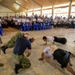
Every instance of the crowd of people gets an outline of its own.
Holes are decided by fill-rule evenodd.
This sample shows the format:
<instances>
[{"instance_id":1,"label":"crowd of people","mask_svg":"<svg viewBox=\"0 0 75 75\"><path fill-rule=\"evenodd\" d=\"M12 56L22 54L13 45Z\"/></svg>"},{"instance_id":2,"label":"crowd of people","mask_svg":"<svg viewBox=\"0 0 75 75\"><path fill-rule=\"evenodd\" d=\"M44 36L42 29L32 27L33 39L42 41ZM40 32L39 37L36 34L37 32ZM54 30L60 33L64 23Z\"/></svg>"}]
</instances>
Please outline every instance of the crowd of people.
<instances>
[{"instance_id":1,"label":"crowd of people","mask_svg":"<svg viewBox=\"0 0 75 75\"><path fill-rule=\"evenodd\" d=\"M54 19L51 17L49 17L39 16L36 15L31 17L25 16L14 16L6 17L8 16L2 17L0 17L0 25L3 27L7 27L9 26L14 27L18 29L19 29L21 25L25 25L27 24L31 26L32 28L34 24L38 23L40 25L41 23L46 25L50 25L49 24L56 28L57 27L71 28L75 28L75 17L72 17L72 16L69 18L64 17L60 17L56 16ZM31 50L32 50L31 42L32 43L34 42L34 38L31 38L29 34L30 33L26 33L24 34L20 32L19 32L11 38L7 43L2 46L1 47L2 52L5 54L6 54L6 50L9 48L13 48L14 46L13 52L13 56L16 57L17 57L19 63L15 64L15 66L14 70L16 74L18 74L18 70L21 68L25 68L26 69L30 67L31 65L30 60L25 56L24 55L25 50L28 49L28 52L27 57L29 57L32 52ZM47 45L47 41L48 42L52 43L50 45L50 47L46 47L42 53L41 52L41 57L38 59L41 61L45 60L44 59L45 54L47 54L53 58L54 60L58 60L57 61L61 66L61 68L65 68L74 75L75 75L75 71L71 68L72 64L70 62L70 57L75 57L75 55L70 52L66 51L62 49L56 48L57 49L52 48L54 49L52 53L49 51L53 49L51 48L55 46L52 45L55 45L55 41L57 43L63 44L61 45L65 45L67 41L67 39L63 37L51 36L43 36L43 38L42 38L45 42L44 46L45 45ZM5 64L1 63L0 62L0 67L1 67ZM0 44L2 44L2 41L0 37Z\"/></svg>"},{"instance_id":2,"label":"crowd of people","mask_svg":"<svg viewBox=\"0 0 75 75\"><path fill-rule=\"evenodd\" d=\"M29 24L27 25L32 26L36 23L41 24L39 23L44 23L46 25L50 24L54 27L60 27L71 28L75 28L75 17L72 17L72 16L68 18L60 16L57 16L54 18L53 19L51 15L51 17L43 16L39 16L35 15L30 17L28 16L11 16L7 17L9 16L0 17L0 25L1 23L2 27L6 27L10 26L13 27L20 28L20 24L21 25Z\"/></svg>"}]
</instances>

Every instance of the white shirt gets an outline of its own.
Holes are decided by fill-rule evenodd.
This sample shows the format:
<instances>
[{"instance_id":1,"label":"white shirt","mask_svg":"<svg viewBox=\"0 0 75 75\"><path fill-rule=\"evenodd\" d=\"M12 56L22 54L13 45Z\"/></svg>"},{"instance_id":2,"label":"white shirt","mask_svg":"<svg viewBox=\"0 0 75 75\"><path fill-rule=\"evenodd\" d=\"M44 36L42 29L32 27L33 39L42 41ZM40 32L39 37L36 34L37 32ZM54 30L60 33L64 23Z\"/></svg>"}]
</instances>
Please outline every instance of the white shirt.
<instances>
[{"instance_id":1,"label":"white shirt","mask_svg":"<svg viewBox=\"0 0 75 75\"><path fill-rule=\"evenodd\" d=\"M54 37L52 36L47 36L47 41L53 43L54 41Z\"/></svg>"},{"instance_id":2,"label":"white shirt","mask_svg":"<svg viewBox=\"0 0 75 75\"><path fill-rule=\"evenodd\" d=\"M0 24L2 22L1 18L0 20Z\"/></svg>"},{"instance_id":3,"label":"white shirt","mask_svg":"<svg viewBox=\"0 0 75 75\"><path fill-rule=\"evenodd\" d=\"M34 18L31 20L35 22L37 20Z\"/></svg>"},{"instance_id":4,"label":"white shirt","mask_svg":"<svg viewBox=\"0 0 75 75\"><path fill-rule=\"evenodd\" d=\"M17 19L18 24L20 21L21 23L21 19Z\"/></svg>"},{"instance_id":5,"label":"white shirt","mask_svg":"<svg viewBox=\"0 0 75 75\"><path fill-rule=\"evenodd\" d=\"M26 19L26 22L29 23L30 22L29 19Z\"/></svg>"},{"instance_id":6,"label":"white shirt","mask_svg":"<svg viewBox=\"0 0 75 75\"><path fill-rule=\"evenodd\" d=\"M71 23L72 19L72 18L70 18L69 20Z\"/></svg>"},{"instance_id":7,"label":"white shirt","mask_svg":"<svg viewBox=\"0 0 75 75\"><path fill-rule=\"evenodd\" d=\"M51 52L49 51L53 49L52 48L48 46L43 50L45 51L42 51L50 56L53 56Z\"/></svg>"},{"instance_id":8,"label":"white shirt","mask_svg":"<svg viewBox=\"0 0 75 75\"><path fill-rule=\"evenodd\" d=\"M57 23L57 19L54 19L54 23Z\"/></svg>"},{"instance_id":9,"label":"white shirt","mask_svg":"<svg viewBox=\"0 0 75 75\"><path fill-rule=\"evenodd\" d=\"M46 54L47 54L52 57L53 57L53 55L54 51L58 49L56 45L51 45L53 46L47 46L44 50L43 52Z\"/></svg>"},{"instance_id":10,"label":"white shirt","mask_svg":"<svg viewBox=\"0 0 75 75\"><path fill-rule=\"evenodd\" d=\"M64 22L68 21L66 20L68 19L63 19Z\"/></svg>"},{"instance_id":11,"label":"white shirt","mask_svg":"<svg viewBox=\"0 0 75 75\"><path fill-rule=\"evenodd\" d=\"M22 22L25 23L26 21L26 19L24 18L22 18Z\"/></svg>"},{"instance_id":12,"label":"white shirt","mask_svg":"<svg viewBox=\"0 0 75 75\"><path fill-rule=\"evenodd\" d=\"M38 22L42 22L42 21L39 17L37 20Z\"/></svg>"}]
</instances>

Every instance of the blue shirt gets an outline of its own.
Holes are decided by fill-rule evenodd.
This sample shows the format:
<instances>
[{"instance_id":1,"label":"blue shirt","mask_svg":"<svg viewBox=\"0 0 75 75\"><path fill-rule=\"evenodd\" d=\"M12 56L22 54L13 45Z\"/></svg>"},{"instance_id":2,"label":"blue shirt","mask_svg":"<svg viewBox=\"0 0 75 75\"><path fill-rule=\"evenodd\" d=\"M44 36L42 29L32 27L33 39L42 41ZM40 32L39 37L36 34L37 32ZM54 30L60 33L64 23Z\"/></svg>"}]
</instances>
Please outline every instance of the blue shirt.
<instances>
[{"instance_id":1,"label":"blue shirt","mask_svg":"<svg viewBox=\"0 0 75 75\"><path fill-rule=\"evenodd\" d=\"M22 55L27 48L31 50L31 44L29 40L23 36L19 38L18 38L15 45L13 52L13 53L17 54Z\"/></svg>"}]
</instances>

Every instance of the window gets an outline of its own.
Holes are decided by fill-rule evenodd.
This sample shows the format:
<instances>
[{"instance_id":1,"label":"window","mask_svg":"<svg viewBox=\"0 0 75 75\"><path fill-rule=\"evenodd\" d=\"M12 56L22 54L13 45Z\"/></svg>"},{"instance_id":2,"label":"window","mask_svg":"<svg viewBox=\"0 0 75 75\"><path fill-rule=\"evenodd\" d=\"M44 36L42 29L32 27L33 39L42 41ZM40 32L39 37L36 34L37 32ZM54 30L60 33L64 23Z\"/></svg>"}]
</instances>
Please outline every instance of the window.
<instances>
[{"instance_id":1,"label":"window","mask_svg":"<svg viewBox=\"0 0 75 75\"><path fill-rule=\"evenodd\" d=\"M52 10L50 9L46 10L42 10L42 15L50 17L51 15L52 17Z\"/></svg>"},{"instance_id":2,"label":"window","mask_svg":"<svg viewBox=\"0 0 75 75\"><path fill-rule=\"evenodd\" d=\"M41 15L41 11L34 11L34 15L37 14L38 16Z\"/></svg>"},{"instance_id":3,"label":"window","mask_svg":"<svg viewBox=\"0 0 75 75\"><path fill-rule=\"evenodd\" d=\"M74 16L75 16L75 6L72 6L71 11L71 15Z\"/></svg>"},{"instance_id":4,"label":"window","mask_svg":"<svg viewBox=\"0 0 75 75\"><path fill-rule=\"evenodd\" d=\"M32 16L32 12L28 12L28 14L27 12L28 16Z\"/></svg>"},{"instance_id":5,"label":"window","mask_svg":"<svg viewBox=\"0 0 75 75\"><path fill-rule=\"evenodd\" d=\"M66 8L58 8L54 9L54 17L57 16L68 17L68 13L69 7L64 7Z\"/></svg>"}]
</instances>

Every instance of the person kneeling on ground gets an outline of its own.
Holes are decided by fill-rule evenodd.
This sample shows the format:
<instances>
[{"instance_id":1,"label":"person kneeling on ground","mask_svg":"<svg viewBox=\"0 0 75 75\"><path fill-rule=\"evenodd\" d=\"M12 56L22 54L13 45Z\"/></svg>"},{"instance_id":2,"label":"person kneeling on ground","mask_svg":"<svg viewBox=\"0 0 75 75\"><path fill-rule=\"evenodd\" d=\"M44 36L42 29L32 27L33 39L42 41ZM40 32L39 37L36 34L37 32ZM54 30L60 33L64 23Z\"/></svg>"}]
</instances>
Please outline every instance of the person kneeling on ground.
<instances>
[{"instance_id":1,"label":"person kneeling on ground","mask_svg":"<svg viewBox=\"0 0 75 75\"><path fill-rule=\"evenodd\" d=\"M32 48L31 48L31 42L33 42L31 39L30 41L25 36L23 36L17 39L16 44L15 44L15 47L14 47L13 54L15 59L16 58L16 61L18 59L18 62L20 62L18 64L15 64L15 67L14 70L16 74L18 74L18 71L20 68L28 69L31 66L30 60L27 57L29 57L32 51L31 50ZM24 53L26 49L28 49L28 54L27 54L27 57L26 56L24 56ZM31 41L31 42L30 42Z\"/></svg>"}]
</instances>

